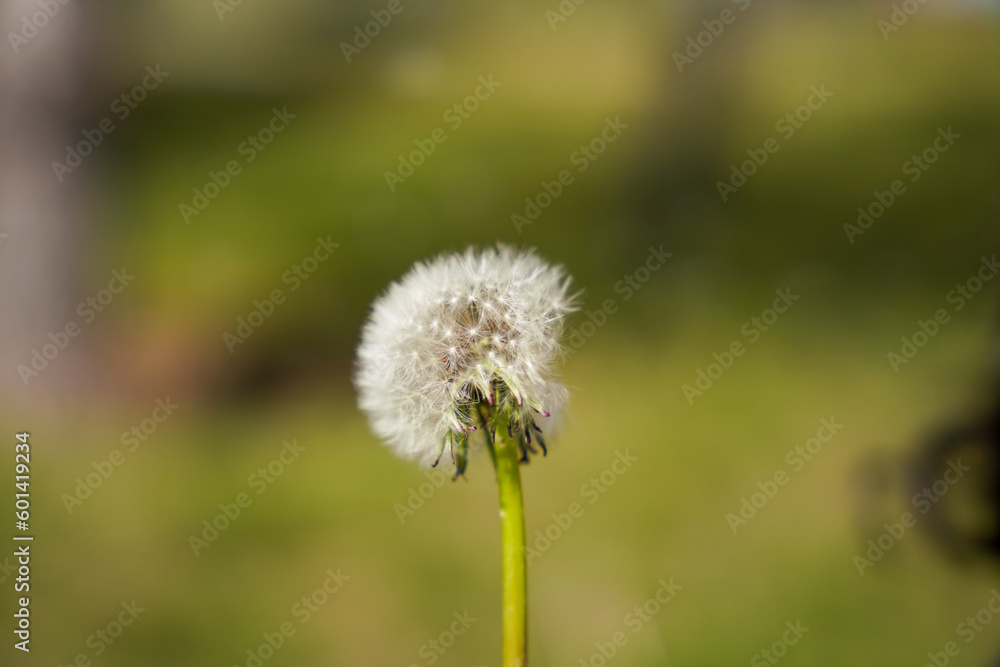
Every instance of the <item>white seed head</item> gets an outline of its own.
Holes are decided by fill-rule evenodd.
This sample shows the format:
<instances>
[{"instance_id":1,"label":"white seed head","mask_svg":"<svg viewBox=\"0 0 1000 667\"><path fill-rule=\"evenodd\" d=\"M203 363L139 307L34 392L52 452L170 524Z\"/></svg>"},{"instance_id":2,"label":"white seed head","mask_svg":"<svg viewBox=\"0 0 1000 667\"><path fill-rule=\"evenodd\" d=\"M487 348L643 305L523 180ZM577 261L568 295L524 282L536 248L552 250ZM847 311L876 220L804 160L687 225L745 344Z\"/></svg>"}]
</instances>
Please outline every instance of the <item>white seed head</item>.
<instances>
[{"instance_id":1,"label":"white seed head","mask_svg":"<svg viewBox=\"0 0 1000 667\"><path fill-rule=\"evenodd\" d=\"M373 430L399 455L429 466L440 457L446 436L463 437L477 424L474 414L477 403L497 400L497 388L503 386L509 401L512 421L533 410L531 420L543 426L565 404L569 393L554 380L555 364L560 357L565 316L575 308L573 296L568 293L570 280L560 267L547 264L531 251L517 251L505 245L479 252L471 248L463 254L443 255L428 263L418 263L375 302L359 346L355 379L361 407L369 416Z\"/></svg>"}]
</instances>

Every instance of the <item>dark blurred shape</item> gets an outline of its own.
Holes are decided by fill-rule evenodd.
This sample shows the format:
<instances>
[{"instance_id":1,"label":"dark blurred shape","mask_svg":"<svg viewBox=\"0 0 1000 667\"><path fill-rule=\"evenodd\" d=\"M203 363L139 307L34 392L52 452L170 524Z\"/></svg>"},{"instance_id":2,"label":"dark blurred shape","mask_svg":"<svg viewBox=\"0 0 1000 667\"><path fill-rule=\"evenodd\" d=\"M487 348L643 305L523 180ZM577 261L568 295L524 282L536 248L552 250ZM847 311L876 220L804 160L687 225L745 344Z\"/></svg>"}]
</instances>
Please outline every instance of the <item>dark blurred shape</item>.
<instances>
[{"instance_id":1,"label":"dark blurred shape","mask_svg":"<svg viewBox=\"0 0 1000 667\"><path fill-rule=\"evenodd\" d=\"M933 491L935 483L940 486L949 470L963 457L974 456L984 464L973 472L980 479L984 489L981 500L991 519L987 526L978 525L972 528L963 525L952 509L953 505L945 495L930 505L925 525L942 544L957 555L969 555L970 550L1000 557L1000 521L995 520L1000 514L1000 399L992 413L978 420L945 429L928 440L915 463L914 494L922 494L927 488ZM939 497L932 493L931 498Z\"/></svg>"},{"instance_id":2,"label":"dark blurred shape","mask_svg":"<svg viewBox=\"0 0 1000 667\"><path fill-rule=\"evenodd\" d=\"M994 392L990 400L991 406L980 415L961 424L947 426L938 430L922 444L913 463L912 488L914 503L927 513L920 523L949 553L963 560L979 555L1000 558L1000 364L996 364L994 372ZM953 487L960 484L964 487L961 493L954 492Z\"/></svg>"}]
</instances>

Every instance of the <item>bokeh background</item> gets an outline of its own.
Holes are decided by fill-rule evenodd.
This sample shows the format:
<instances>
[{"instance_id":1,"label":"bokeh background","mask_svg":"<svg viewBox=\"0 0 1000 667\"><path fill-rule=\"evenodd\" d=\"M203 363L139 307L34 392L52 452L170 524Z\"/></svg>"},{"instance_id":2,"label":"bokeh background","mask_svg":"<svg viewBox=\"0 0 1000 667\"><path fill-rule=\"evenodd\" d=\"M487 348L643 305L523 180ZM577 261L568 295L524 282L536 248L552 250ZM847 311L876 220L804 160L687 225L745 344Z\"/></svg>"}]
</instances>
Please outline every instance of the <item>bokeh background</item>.
<instances>
[{"instance_id":1,"label":"bokeh background","mask_svg":"<svg viewBox=\"0 0 1000 667\"><path fill-rule=\"evenodd\" d=\"M499 653L499 543L494 480L487 460L473 460L466 481L439 483L387 451L369 431L351 386L353 351L370 303L417 259L499 241L534 248L572 273L586 300L569 325L585 333L566 361L563 379L574 392L565 427L548 454L524 470L529 540L539 551L530 568L531 665L826 665L922 665L955 641L948 665L988 665L1000 660L1000 622L987 607L1000 576L989 553L958 549L961 535L988 535L992 524L990 445L953 451L971 470L945 487L947 512L922 515L912 499L934 435L984 418L996 407L998 281L986 280L959 310L952 291L975 277L1000 240L1000 12L995 1L827 2L813 1L508 3L247 1L58 3L0 1L0 370L3 494L13 514L13 433L32 433L32 653L12 650L13 576L6 546L0 554L3 665L497 665ZM287 298L238 346L223 338L277 288ZM780 148L724 199L718 187L771 137ZM385 177L438 128L447 136L400 184ZM906 189L861 235L844 230L888 190L897 178ZM949 317L906 364L889 361L940 308ZM726 518L782 471L786 481L743 526ZM528 225L516 219L563 169L574 178ZM824 418L843 426L804 466L785 457L817 434ZM319 237L340 246L293 289L287 273L313 253ZM949 129L958 136L914 182L904 168ZM592 160L579 157L610 119L628 125ZM671 577L682 589L640 623L635 614ZM752 322L774 303L778 289L799 298L765 330ZM295 116L259 150L244 143L267 128L276 110ZM709 366L736 341L745 349L723 373ZM296 631L273 652L259 647L285 623ZM879 538L892 547L868 568L857 563ZM883 534L909 510L917 524L889 541ZM673 254L658 271L642 272L652 247ZM717 375L703 395L684 395L701 371ZM251 500L229 524L218 516L241 495ZM349 577L334 594L318 593L331 571ZM459 637L448 636L457 612L477 619ZM275 465L286 439L302 448L291 463ZM127 628L114 623L132 601L143 610ZM192 544L213 520L226 528L200 547ZM106 291L115 271L135 276L119 293ZM87 153L71 171L60 170L70 148ZM820 105L802 107L819 88L833 94ZM584 510L568 527L562 514L576 501ZM622 473L611 466L625 452L637 460ZM500 84L476 101L480 77ZM157 400L179 406L157 423ZM786 623L809 628L792 646ZM72 321L81 328L68 342L59 336ZM610 298L615 313L591 317ZM240 173L218 177L233 160Z\"/></svg>"}]
</instances>

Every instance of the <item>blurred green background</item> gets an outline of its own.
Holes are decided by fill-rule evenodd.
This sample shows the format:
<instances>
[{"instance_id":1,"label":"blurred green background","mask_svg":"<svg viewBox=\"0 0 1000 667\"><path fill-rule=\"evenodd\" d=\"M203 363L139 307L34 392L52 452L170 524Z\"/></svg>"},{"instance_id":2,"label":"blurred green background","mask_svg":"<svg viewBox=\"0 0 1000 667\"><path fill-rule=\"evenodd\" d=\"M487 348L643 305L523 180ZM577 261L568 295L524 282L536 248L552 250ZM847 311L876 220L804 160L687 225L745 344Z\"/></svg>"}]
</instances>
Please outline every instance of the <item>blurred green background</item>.
<instances>
[{"instance_id":1,"label":"blurred green background","mask_svg":"<svg viewBox=\"0 0 1000 667\"><path fill-rule=\"evenodd\" d=\"M986 409L996 362L997 281L956 310L948 293L974 276L1000 241L1000 16L996 4L931 0L886 38L878 25L900 10L888 2L563 2L566 21L552 22L557 2L491 5L401 1L400 10L348 63L343 47L388 4L160 2L64 9L45 30L72 19L86 38L73 57L81 70L66 132L39 161L46 171L107 115L116 126L59 188L73 194L63 308L20 340L8 338L2 414L9 433L30 430L33 447L33 649L29 657L0 647L2 665L70 665L81 654L94 665L254 665L259 646L286 621L296 630L262 665L497 665L499 653L499 542L493 474L486 460L473 459L466 480L434 486L421 469L393 457L369 431L350 382L354 348L370 303L417 259L499 241L530 247L566 267L586 296L576 329L609 298L618 308L565 363L572 409L548 456L524 469L529 541L538 548L536 529L558 535L530 567L530 646L533 666L600 665L616 632L628 638L607 664L773 665L763 655L796 620L810 630L780 658L787 665L921 665L952 640L962 649L948 664L985 665L1000 657L1000 619L965 640L955 627L985 606L1000 578L993 562L950 560L920 522L861 577L853 558L912 506L905 471L928 433ZM23 363L123 266L136 278L26 387L14 367ZM941 307L951 318L911 361L894 371L886 357ZM44 263L56 235L31 243L12 231L0 246L0 263L37 257L41 276L64 268ZM277 288L288 298L232 353L222 338ZM789 480L735 535L726 518L781 469ZM852 244L844 229L897 178L907 190ZM723 202L717 185L772 136L781 147ZM113 115L111 104L157 65L170 74L123 120ZM737 340L746 349L703 395L689 401L682 390ZM384 176L440 126L448 138L391 191ZM801 471L786 462L786 453L815 436L824 417L844 426ZM529 226L511 221L565 168L575 178ZM232 159L242 170L188 223L181 210ZM940 127L961 136L913 183L903 164L932 145ZM314 252L318 236L341 246L296 289L282 277ZM250 163L239 147L268 124L276 107L295 116ZM779 288L801 297L754 341L743 327L772 304ZM195 550L190 541L243 492L251 501L212 542ZM132 451L120 439L166 399L180 406ZM787 139L775 125L822 86L833 94ZM609 117L629 126L580 172L573 154L599 136ZM65 499L117 449L125 460L78 506ZM445 112L475 93L481 76L501 84L455 129ZM300 600L323 585L330 569L350 578L302 623ZM683 589L635 632L634 614L670 577ZM660 246L673 257L627 298L621 284ZM110 645L94 639L132 601L145 610ZM304 450L262 489L259 475L293 438ZM477 620L441 654L432 646L464 611ZM13 574L0 567L2 615L11 626ZM975 497L983 462L967 458L975 470L952 495ZM706 47L679 72L676 55L701 34ZM4 61L25 68L41 36ZM574 501L584 512L566 529L553 527ZM625 451L638 460L620 476L606 472ZM12 455L3 457L3 497L11 498ZM28 317L8 300L4 318Z\"/></svg>"}]
</instances>

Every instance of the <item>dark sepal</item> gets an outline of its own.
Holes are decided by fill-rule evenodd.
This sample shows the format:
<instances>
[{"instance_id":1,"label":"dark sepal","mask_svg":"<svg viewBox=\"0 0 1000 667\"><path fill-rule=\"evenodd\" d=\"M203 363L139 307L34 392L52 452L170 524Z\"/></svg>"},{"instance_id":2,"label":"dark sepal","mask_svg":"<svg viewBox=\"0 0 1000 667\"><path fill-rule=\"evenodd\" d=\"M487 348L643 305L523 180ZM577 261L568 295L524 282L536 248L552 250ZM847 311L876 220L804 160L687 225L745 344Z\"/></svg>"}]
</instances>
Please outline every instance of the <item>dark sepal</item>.
<instances>
[{"instance_id":1,"label":"dark sepal","mask_svg":"<svg viewBox=\"0 0 1000 667\"><path fill-rule=\"evenodd\" d=\"M468 433L464 432L459 436L452 434L451 444L452 442L452 451L454 462L456 467L456 471L452 481L456 480L460 477L464 477L465 470L468 462Z\"/></svg>"}]
</instances>

